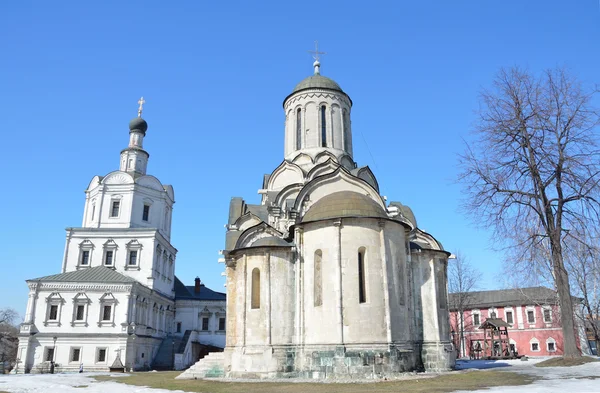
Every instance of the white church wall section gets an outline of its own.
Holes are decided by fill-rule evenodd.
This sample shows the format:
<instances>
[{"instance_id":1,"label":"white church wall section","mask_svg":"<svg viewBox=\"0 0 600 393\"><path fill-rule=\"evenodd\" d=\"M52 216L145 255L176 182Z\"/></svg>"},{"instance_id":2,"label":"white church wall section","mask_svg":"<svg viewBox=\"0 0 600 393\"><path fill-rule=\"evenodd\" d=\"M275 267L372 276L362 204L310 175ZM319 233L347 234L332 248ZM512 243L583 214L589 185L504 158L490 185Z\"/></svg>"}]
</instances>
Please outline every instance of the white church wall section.
<instances>
[{"instance_id":1,"label":"white church wall section","mask_svg":"<svg viewBox=\"0 0 600 393\"><path fill-rule=\"evenodd\" d=\"M127 230L103 229L93 230L70 228L65 251L65 268L63 272L85 269L97 266L103 266L113 269L142 283L168 296L173 296L173 286L175 262L177 250L154 229L131 229Z\"/></svg>"}]
</instances>

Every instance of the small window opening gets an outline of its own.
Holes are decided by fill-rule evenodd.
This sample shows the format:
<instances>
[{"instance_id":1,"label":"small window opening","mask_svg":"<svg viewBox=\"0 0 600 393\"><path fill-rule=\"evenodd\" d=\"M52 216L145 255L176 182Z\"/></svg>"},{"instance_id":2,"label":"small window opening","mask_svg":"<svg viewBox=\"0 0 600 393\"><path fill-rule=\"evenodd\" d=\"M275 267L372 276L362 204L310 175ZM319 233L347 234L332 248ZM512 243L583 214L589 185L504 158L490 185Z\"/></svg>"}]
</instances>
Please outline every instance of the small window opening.
<instances>
[{"instance_id":1,"label":"small window opening","mask_svg":"<svg viewBox=\"0 0 600 393\"><path fill-rule=\"evenodd\" d=\"M301 149L302 127L301 124L301 110L300 107L297 111L296 120L296 149L299 150Z\"/></svg>"},{"instance_id":2,"label":"small window opening","mask_svg":"<svg viewBox=\"0 0 600 393\"><path fill-rule=\"evenodd\" d=\"M528 323L535 323L535 319L534 312L533 310L528 310L527 313Z\"/></svg>"},{"instance_id":3,"label":"small window opening","mask_svg":"<svg viewBox=\"0 0 600 393\"><path fill-rule=\"evenodd\" d=\"M509 324L513 324L513 315L512 311L506 311L506 322Z\"/></svg>"},{"instance_id":4,"label":"small window opening","mask_svg":"<svg viewBox=\"0 0 600 393\"><path fill-rule=\"evenodd\" d=\"M87 265L89 264L89 260L90 252L89 250L84 250L83 252L82 250L81 261L81 265Z\"/></svg>"},{"instance_id":5,"label":"small window opening","mask_svg":"<svg viewBox=\"0 0 600 393\"><path fill-rule=\"evenodd\" d=\"M118 217L119 213L120 205L120 201L113 201L112 206L111 213L111 217Z\"/></svg>"},{"instance_id":6,"label":"small window opening","mask_svg":"<svg viewBox=\"0 0 600 393\"><path fill-rule=\"evenodd\" d=\"M254 268L252 271L251 298L251 308L256 309L260 308L260 271L258 268Z\"/></svg>"},{"instance_id":7,"label":"small window opening","mask_svg":"<svg viewBox=\"0 0 600 393\"><path fill-rule=\"evenodd\" d=\"M99 349L98 352L97 362L102 362L106 361L106 349Z\"/></svg>"},{"instance_id":8,"label":"small window opening","mask_svg":"<svg viewBox=\"0 0 600 393\"><path fill-rule=\"evenodd\" d=\"M143 210L143 215L142 220L144 221L148 221L149 219L149 214L150 206L148 205L144 205Z\"/></svg>"},{"instance_id":9,"label":"small window opening","mask_svg":"<svg viewBox=\"0 0 600 393\"><path fill-rule=\"evenodd\" d=\"M176 328L176 332L179 333L181 333L182 326L181 322L177 322Z\"/></svg>"},{"instance_id":10,"label":"small window opening","mask_svg":"<svg viewBox=\"0 0 600 393\"><path fill-rule=\"evenodd\" d=\"M75 362L79 361L80 355L80 349L78 348L74 348L72 351L71 361L74 362Z\"/></svg>"},{"instance_id":11,"label":"small window opening","mask_svg":"<svg viewBox=\"0 0 600 393\"><path fill-rule=\"evenodd\" d=\"M366 303L366 296L365 273L364 252L364 248L358 251L358 270L359 292L359 303Z\"/></svg>"},{"instance_id":12,"label":"small window opening","mask_svg":"<svg viewBox=\"0 0 600 393\"><path fill-rule=\"evenodd\" d=\"M58 308L58 306L56 305L51 305L50 307L49 318L47 319L52 320L57 320Z\"/></svg>"},{"instance_id":13,"label":"small window opening","mask_svg":"<svg viewBox=\"0 0 600 393\"><path fill-rule=\"evenodd\" d=\"M314 257L314 306L321 306L322 304L322 250L316 250Z\"/></svg>"},{"instance_id":14,"label":"small window opening","mask_svg":"<svg viewBox=\"0 0 600 393\"><path fill-rule=\"evenodd\" d=\"M107 250L105 256L105 265L110 266L113 264L113 259L114 251L112 250Z\"/></svg>"},{"instance_id":15,"label":"small window opening","mask_svg":"<svg viewBox=\"0 0 600 393\"><path fill-rule=\"evenodd\" d=\"M477 328L479 327L480 323L480 318L479 314L475 313L477 314L473 314L473 325Z\"/></svg>"},{"instance_id":16,"label":"small window opening","mask_svg":"<svg viewBox=\"0 0 600 393\"><path fill-rule=\"evenodd\" d=\"M77 306L76 315L76 320L79 321L83 320L84 318L85 305L79 305Z\"/></svg>"},{"instance_id":17,"label":"small window opening","mask_svg":"<svg viewBox=\"0 0 600 393\"><path fill-rule=\"evenodd\" d=\"M202 330L204 331L208 331L209 329L209 318L207 317L203 317L202 320Z\"/></svg>"},{"instance_id":18,"label":"small window opening","mask_svg":"<svg viewBox=\"0 0 600 393\"><path fill-rule=\"evenodd\" d=\"M550 310L548 309L544 309L543 314L544 320L546 323L550 323L552 321L551 314Z\"/></svg>"},{"instance_id":19,"label":"small window opening","mask_svg":"<svg viewBox=\"0 0 600 393\"><path fill-rule=\"evenodd\" d=\"M102 320L105 321L110 321L111 319L111 309L113 307L109 305L105 305L103 308L103 315Z\"/></svg>"},{"instance_id":20,"label":"small window opening","mask_svg":"<svg viewBox=\"0 0 600 393\"><path fill-rule=\"evenodd\" d=\"M129 254L129 260L128 264L131 266L133 266L137 264L137 260L138 254L137 250L131 250Z\"/></svg>"},{"instance_id":21,"label":"small window opening","mask_svg":"<svg viewBox=\"0 0 600 393\"><path fill-rule=\"evenodd\" d=\"M325 106L321 106L321 146L323 147L327 147L327 139L326 132L327 134L326 121L326 108Z\"/></svg>"},{"instance_id":22,"label":"small window opening","mask_svg":"<svg viewBox=\"0 0 600 393\"><path fill-rule=\"evenodd\" d=\"M226 323L226 319L222 317L220 318L219 319L219 331L225 331Z\"/></svg>"}]
</instances>

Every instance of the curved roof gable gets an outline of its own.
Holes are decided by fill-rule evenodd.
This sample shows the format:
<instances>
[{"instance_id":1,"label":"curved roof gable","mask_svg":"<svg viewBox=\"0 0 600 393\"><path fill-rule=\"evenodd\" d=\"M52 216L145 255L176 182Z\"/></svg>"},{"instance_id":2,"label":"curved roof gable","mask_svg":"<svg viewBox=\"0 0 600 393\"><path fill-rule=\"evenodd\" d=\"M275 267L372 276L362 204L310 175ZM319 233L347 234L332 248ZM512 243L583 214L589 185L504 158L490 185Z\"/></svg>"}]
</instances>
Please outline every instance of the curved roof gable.
<instances>
[{"instance_id":1,"label":"curved roof gable","mask_svg":"<svg viewBox=\"0 0 600 393\"><path fill-rule=\"evenodd\" d=\"M311 206L302 218L302 222L306 222L345 217L364 217L387 218L387 214L379 204L371 198L365 195L350 191L341 191L326 196L318 200L315 204Z\"/></svg>"}]
</instances>

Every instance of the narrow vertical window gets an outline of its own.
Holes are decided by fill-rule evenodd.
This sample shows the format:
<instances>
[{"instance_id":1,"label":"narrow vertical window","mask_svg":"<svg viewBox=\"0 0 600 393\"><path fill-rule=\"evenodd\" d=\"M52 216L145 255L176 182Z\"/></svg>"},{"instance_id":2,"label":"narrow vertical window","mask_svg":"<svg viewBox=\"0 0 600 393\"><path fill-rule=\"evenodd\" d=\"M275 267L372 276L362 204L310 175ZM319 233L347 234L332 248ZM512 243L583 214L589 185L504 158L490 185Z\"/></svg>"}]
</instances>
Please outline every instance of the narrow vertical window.
<instances>
[{"instance_id":1,"label":"narrow vertical window","mask_svg":"<svg viewBox=\"0 0 600 393\"><path fill-rule=\"evenodd\" d=\"M119 213L120 203L120 201L113 201L112 204L111 214L110 217L118 217Z\"/></svg>"},{"instance_id":2,"label":"narrow vertical window","mask_svg":"<svg viewBox=\"0 0 600 393\"><path fill-rule=\"evenodd\" d=\"M76 311L76 319L77 321L81 321L84 320L85 305L78 305Z\"/></svg>"},{"instance_id":3,"label":"narrow vertical window","mask_svg":"<svg viewBox=\"0 0 600 393\"><path fill-rule=\"evenodd\" d=\"M81 254L81 259L80 264L83 265L88 265L89 263L90 250L83 250Z\"/></svg>"},{"instance_id":4,"label":"narrow vertical window","mask_svg":"<svg viewBox=\"0 0 600 393\"><path fill-rule=\"evenodd\" d=\"M506 322L509 324L513 324L513 315L512 311L506 311Z\"/></svg>"},{"instance_id":5,"label":"narrow vertical window","mask_svg":"<svg viewBox=\"0 0 600 393\"><path fill-rule=\"evenodd\" d=\"M219 331L225 331L226 327L226 319L222 317L220 318L219 319Z\"/></svg>"},{"instance_id":6,"label":"narrow vertical window","mask_svg":"<svg viewBox=\"0 0 600 393\"><path fill-rule=\"evenodd\" d=\"M257 267L252 270L251 293L251 308L256 309L260 308L260 271Z\"/></svg>"},{"instance_id":7,"label":"narrow vertical window","mask_svg":"<svg viewBox=\"0 0 600 393\"><path fill-rule=\"evenodd\" d=\"M302 127L301 124L301 110L300 107L297 111L296 124L296 149L299 150L301 149Z\"/></svg>"},{"instance_id":8,"label":"narrow vertical window","mask_svg":"<svg viewBox=\"0 0 600 393\"><path fill-rule=\"evenodd\" d=\"M111 316L112 306L108 305L104 305L106 306L103 306L103 313L102 320L105 321L109 321L111 320Z\"/></svg>"},{"instance_id":9,"label":"narrow vertical window","mask_svg":"<svg viewBox=\"0 0 600 393\"><path fill-rule=\"evenodd\" d=\"M104 264L107 266L112 266L113 262L113 258L114 252L113 250L107 250L105 255L105 259Z\"/></svg>"},{"instance_id":10,"label":"narrow vertical window","mask_svg":"<svg viewBox=\"0 0 600 393\"><path fill-rule=\"evenodd\" d=\"M181 333L182 328L182 324L181 322L177 322L176 327L176 331L177 333Z\"/></svg>"},{"instance_id":11,"label":"narrow vertical window","mask_svg":"<svg viewBox=\"0 0 600 393\"><path fill-rule=\"evenodd\" d=\"M314 257L314 306L321 306L322 304L322 250L316 250Z\"/></svg>"},{"instance_id":12,"label":"narrow vertical window","mask_svg":"<svg viewBox=\"0 0 600 393\"><path fill-rule=\"evenodd\" d=\"M208 317L204 317L203 319L202 317L202 330L204 331L208 331L209 329L209 319Z\"/></svg>"},{"instance_id":13,"label":"narrow vertical window","mask_svg":"<svg viewBox=\"0 0 600 393\"><path fill-rule=\"evenodd\" d=\"M56 305L51 305L50 307L49 318L47 319L52 320L57 320L58 310L58 306Z\"/></svg>"},{"instance_id":14,"label":"narrow vertical window","mask_svg":"<svg viewBox=\"0 0 600 393\"><path fill-rule=\"evenodd\" d=\"M144 221L148 221L149 219L149 214L150 206L145 204L143 207L143 215L142 220Z\"/></svg>"},{"instance_id":15,"label":"narrow vertical window","mask_svg":"<svg viewBox=\"0 0 600 393\"><path fill-rule=\"evenodd\" d=\"M132 266L137 264L137 258L138 254L137 250L131 250L129 254L129 265L131 265Z\"/></svg>"},{"instance_id":16,"label":"narrow vertical window","mask_svg":"<svg viewBox=\"0 0 600 393\"><path fill-rule=\"evenodd\" d=\"M93 221L95 216L95 212L96 206L94 203L92 206L92 211L91 220Z\"/></svg>"},{"instance_id":17,"label":"narrow vertical window","mask_svg":"<svg viewBox=\"0 0 600 393\"><path fill-rule=\"evenodd\" d=\"M365 252L364 248L360 248L358 254L358 269L359 299L359 303L366 303L366 296L365 273L365 269L364 252Z\"/></svg>"},{"instance_id":18,"label":"narrow vertical window","mask_svg":"<svg viewBox=\"0 0 600 393\"><path fill-rule=\"evenodd\" d=\"M106 360L106 349L102 348L103 349L98 349L97 362L105 362Z\"/></svg>"},{"instance_id":19,"label":"narrow vertical window","mask_svg":"<svg viewBox=\"0 0 600 393\"><path fill-rule=\"evenodd\" d=\"M325 106L321 106L321 143L322 147L327 147L326 132L326 108Z\"/></svg>"},{"instance_id":20,"label":"narrow vertical window","mask_svg":"<svg viewBox=\"0 0 600 393\"><path fill-rule=\"evenodd\" d=\"M344 150L349 153L349 138L350 140L349 131L349 118L346 109L343 109L343 138Z\"/></svg>"}]
</instances>

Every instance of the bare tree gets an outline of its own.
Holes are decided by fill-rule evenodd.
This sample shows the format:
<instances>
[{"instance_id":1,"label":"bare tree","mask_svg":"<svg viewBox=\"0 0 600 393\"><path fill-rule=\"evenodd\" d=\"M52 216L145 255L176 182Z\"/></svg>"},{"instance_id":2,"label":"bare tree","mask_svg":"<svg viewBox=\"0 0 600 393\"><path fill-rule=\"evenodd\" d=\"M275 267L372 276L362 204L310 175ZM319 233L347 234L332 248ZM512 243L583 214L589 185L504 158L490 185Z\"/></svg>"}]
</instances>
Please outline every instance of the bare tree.
<instances>
[{"instance_id":1,"label":"bare tree","mask_svg":"<svg viewBox=\"0 0 600 393\"><path fill-rule=\"evenodd\" d=\"M18 341L18 329L15 325L18 319L18 313L13 309L9 308L0 309L0 363L1 361L0 370L4 370L5 362L9 362L10 366L14 365L17 357Z\"/></svg>"},{"instance_id":2,"label":"bare tree","mask_svg":"<svg viewBox=\"0 0 600 393\"><path fill-rule=\"evenodd\" d=\"M475 141L466 147L465 153L460 158L461 172L458 179L465 185L466 197L463 206L479 224L494 230L494 238L505 247L519 250L524 264L539 262L541 252L546 251L550 257L548 263L559 299L564 340L564 353L566 357L580 356L576 343L576 334L568 273L565 267L563 249L566 231L590 226L597 227L599 220L600 157L595 133L600 117L591 102L596 90L585 90L577 80L564 69L547 70L540 78L518 68L499 71L492 89L481 92L479 118L475 127Z\"/></svg>"},{"instance_id":3,"label":"bare tree","mask_svg":"<svg viewBox=\"0 0 600 393\"><path fill-rule=\"evenodd\" d=\"M472 292L476 289L481 273L471 265L466 257L460 252L455 252L455 258L451 259L448 268L448 286L450 294L449 299L449 309L456 312L456 317L453 321L453 331L458 333L458 342L455 343L459 349L459 356L466 356L465 331L469 331L473 323L469 316L465 316L465 311L470 309L473 300L473 296Z\"/></svg>"}]
</instances>

